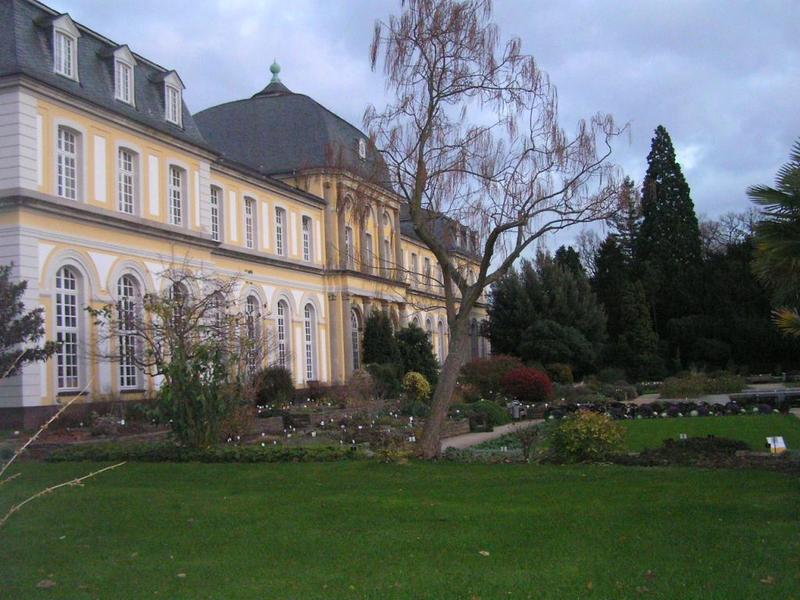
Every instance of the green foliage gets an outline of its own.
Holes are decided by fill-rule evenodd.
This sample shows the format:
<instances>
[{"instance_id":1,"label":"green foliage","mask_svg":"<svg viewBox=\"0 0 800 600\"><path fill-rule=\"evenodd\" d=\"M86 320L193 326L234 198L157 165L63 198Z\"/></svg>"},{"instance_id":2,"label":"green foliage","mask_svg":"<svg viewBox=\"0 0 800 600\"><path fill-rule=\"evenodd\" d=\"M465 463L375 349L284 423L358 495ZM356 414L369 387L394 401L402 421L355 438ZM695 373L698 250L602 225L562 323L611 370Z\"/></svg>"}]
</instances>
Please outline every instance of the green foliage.
<instances>
[{"instance_id":1,"label":"green foliage","mask_svg":"<svg viewBox=\"0 0 800 600\"><path fill-rule=\"evenodd\" d=\"M220 445L204 448L193 448L168 444L130 444L109 443L77 446L69 446L54 452L47 459L51 462L74 462L78 461L109 462L129 461L142 462L149 462L254 463L305 462L326 462L358 458L364 458L363 453L348 446L325 446L291 447L250 445L246 446L228 445Z\"/></svg>"},{"instance_id":2,"label":"green foliage","mask_svg":"<svg viewBox=\"0 0 800 600\"><path fill-rule=\"evenodd\" d=\"M545 366L545 369L553 382L560 384L572 384L574 380L572 369L569 364L559 363L550 363Z\"/></svg>"},{"instance_id":3,"label":"green foliage","mask_svg":"<svg viewBox=\"0 0 800 600\"><path fill-rule=\"evenodd\" d=\"M405 401L409 403L429 403L432 389L430 384L425 377L421 373L410 371L405 374L402 381L402 390Z\"/></svg>"},{"instance_id":4,"label":"green foliage","mask_svg":"<svg viewBox=\"0 0 800 600\"><path fill-rule=\"evenodd\" d=\"M580 259L579 253L571 246L565 246L561 245L556 251L553 258L556 264L563 268L570 270L574 274L579 277L585 277L586 273Z\"/></svg>"},{"instance_id":5,"label":"green foliage","mask_svg":"<svg viewBox=\"0 0 800 600\"><path fill-rule=\"evenodd\" d=\"M727 372L721 372L711 375L703 373L690 373L668 378L664 381L661 390L661 397L666 398L684 398L695 397L710 394L727 394L741 392L747 385L743 377Z\"/></svg>"},{"instance_id":6,"label":"green foliage","mask_svg":"<svg viewBox=\"0 0 800 600\"><path fill-rule=\"evenodd\" d=\"M26 312L22 298L27 288L27 281L22 280L15 284L10 281L12 265L0 265L0 379L17 374L25 364L46 360L57 351L57 344L53 342L38 343L44 336L44 327L43 308L38 308Z\"/></svg>"},{"instance_id":7,"label":"green foliage","mask_svg":"<svg viewBox=\"0 0 800 600\"><path fill-rule=\"evenodd\" d=\"M550 432L548 436L551 450L559 460L573 462L603 460L616 453L620 452L624 449L625 431L621 425L606 415L594 412L582 411L575 415L562 420Z\"/></svg>"},{"instance_id":8,"label":"green foliage","mask_svg":"<svg viewBox=\"0 0 800 600\"><path fill-rule=\"evenodd\" d=\"M511 398L527 404L550 401L553 397L553 383L545 372L529 367L520 367L510 371L502 378L501 385L504 393Z\"/></svg>"},{"instance_id":9,"label":"green foliage","mask_svg":"<svg viewBox=\"0 0 800 600\"><path fill-rule=\"evenodd\" d=\"M223 424L239 401L239 389L229 378L227 364L219 347L211 345L198 345L190 357L175 351L164 371L165 380L159 391L160 410L164 420L169 421L173 433L181 444L196 448L207 448L220 441Z\"/></svg>"},{"instance_id":10,"label":"green foliage","mask_svg":"<svg viewBox=\"0 0 800 600\"><path fill-rule=\"evenodd\" d=\"M800 259L800 166L800 139L793 146L789 162L781 167L777 173L775 188L762 185L749 187L747 194L761 208L763 219L755 228L756 255L754 269L760 279L771 288L775 304L784 309L778 315L778 324L787 333L795 336L800 335L800 320L796 318L797 308L800 304L800 273L797 267Z\"/></svg>"},{"instance_id":11,"label":"green foliage","mask_svg":"<svg viewBox=\"0 0 800 600\"><path fill-rule=\"evenodd\" d=\"M659 350L659 339L653 328L643 286L639 281L624 283L620 291L617 310L621 323L625 323L609 348L610 363L624 367L628 379L637 380L659 378L664 375L664 366Z\"/></svg>"},{"instance_id":12,"label":"green foliage","mask_svg":"<svg viewBox=\"0 0 800 600\"><path fill-rule=\"evenodd\" d=\"M519 358L502 354L498 354L490 357L477 359L465 364L461 370L460 381L463 385L477 390L477 395L485 399L490 399L495 397L500 393L502 388L501 383L503 378L509 371L524 366Z\"/></svg>"},{"instance_id":13,"label":"green foliage","mask_svg":"<svg viewBox=\"0 0 800 600\"><path fill-rule=\"evenodd\" d=\"M490 298L488 334L494 351L519 356L523 361L544 363L559 362L569 363L580 373L590 372L596 367L605 338L605 315L584 274L562 266L548 255L539 253L535 264L524 260L519 271L512 270L493 287Z\"/></svg>"},{"instance_id":14,"label":"green foliage","mask_svg":"<svg viewBox=\"0 0 800 600\"><path fill-rule=\"evenodd\" d=\"M363 363L368 364L373 363L378 364L391 363L396 364L400 362L400 354L397 341L394 334L391 319L385 311L374 310L366 319L364 328L363 341Z\"/></svg>"},{"instance_id":15,"label":"green foliage","mask_svg":"<svg viewBox=\"0 0 800 600\"><path fill-rule=\"evenodd\" d=\"M636 247L638 268L653 312L655 329L663 336L667 323L670 319L697 312L698 305L699 275L698 268L702 259L699 227L688 185L677 162L671 139L665 128L659 125L656 130L648 157L648 167L642 188L642 224Z\"/></svg>"},{"instance_id":16,"label":"green foliage","mask_svg":"<svg viewBox=\"0 0 800 600\"><path fill-rule=\"evenodd\" d=\"M399 397L401 392L401 382L399 368L396 364L386 363L381 364L367 364L365 368L372 377L374 386L374 393L380 397L394 399Z\"/></svg>"},{"instance_id":17,"label":"green foliage","mask_svg":"<svg viewBox=\"0 0 800 600\"><path fill-rule=\"evenodd\" d=\"M264 406L270 405L277 406L288 404L292 401L295 388L290 372L286 368L278 366L271 366L263 369L254 375L252 384L254 389L255 402L257 405Z\"/></svg>"},{"instance_id":18,"label":"green foliage","mask_svg":"<svg viewBox=\"0 0 800 600\"><path fill-rule=\"evenodd\" d=\"M396 335L400 358L404 374L412 371L421 373L431 385L435 385L438 378L439 365L432 346L430 338L423 329L412 323L410 325L399 330Z\"/></svg>"},{"instance_id":19,"label":"green foliage","mask_svg":"<svg viewBox=\"0 0 800 600\"><path fill-rule=\"evenodd\" d=\"M509 423L511 419L507 409L492 401L488 400L481 400L468 404L455 404L450 407L450 414L457 417L466 417L469 419L471 428L474 431L492 430L495 426Z\"/></svg>"}]
</instances>

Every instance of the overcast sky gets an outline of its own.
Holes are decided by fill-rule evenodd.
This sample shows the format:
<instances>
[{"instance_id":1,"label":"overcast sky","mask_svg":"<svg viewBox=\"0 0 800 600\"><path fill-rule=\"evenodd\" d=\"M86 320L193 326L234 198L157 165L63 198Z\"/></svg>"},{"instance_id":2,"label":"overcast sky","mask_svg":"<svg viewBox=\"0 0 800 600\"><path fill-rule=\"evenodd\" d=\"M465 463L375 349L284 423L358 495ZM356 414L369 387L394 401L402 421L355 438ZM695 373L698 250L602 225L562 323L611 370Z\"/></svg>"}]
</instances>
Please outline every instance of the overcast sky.
<instances>
[{"instance_id":1,"label":"overcast sky","mask_svg":"<svg viewBox=\"0 0 800 600\"><path fill-rule=\"evenodd\" d=\"M615 159L638 184L643 179L653 129L662 123L671 134L699 215L713 216L749 207L745 191L748 185L773 182L776 170L787 160L792 143L800 137L800 45L796 31L800 20L800 2L667 0L661 2L569 0L532 2L496 0L494 17L503 37L520 36L525 53L533 54L558 88L562 126L571 131L579 118L598 112L610 112L620 123L630 122L630 137L616 143ZM192 113L219 103L251 96L268 82L271 60L276 57L282 68L281 79L292 91L305 93L358 127L366 104L381 106L385 98L382 76L368 67L368 48L375 20L399 11L399 1L375 0L215 0L53 0L47 4L164 67L176 69L186 85L185 99Z\"/></svg>"}]
</instances>

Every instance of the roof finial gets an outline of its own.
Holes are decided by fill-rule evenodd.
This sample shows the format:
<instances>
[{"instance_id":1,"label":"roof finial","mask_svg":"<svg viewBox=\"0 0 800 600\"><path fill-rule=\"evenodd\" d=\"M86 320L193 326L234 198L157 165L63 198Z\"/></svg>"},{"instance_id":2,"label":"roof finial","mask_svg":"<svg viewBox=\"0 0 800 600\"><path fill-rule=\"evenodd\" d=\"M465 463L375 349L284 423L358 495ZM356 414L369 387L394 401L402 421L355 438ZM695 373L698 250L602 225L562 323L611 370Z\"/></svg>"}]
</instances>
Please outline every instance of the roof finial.
<instances>
[{"instance_id":1,"label":"roof finial","mask_svg":"<svg viewBox=\"0 0 800 600\"><path fill-rule=\"evenodd\" d=\"M270 72L272 73L272 77L270 83L280 83L281 81L278 75L281 69L279 64L277 62L275 58L270 68Z\"/></svg>"}]
</instances>

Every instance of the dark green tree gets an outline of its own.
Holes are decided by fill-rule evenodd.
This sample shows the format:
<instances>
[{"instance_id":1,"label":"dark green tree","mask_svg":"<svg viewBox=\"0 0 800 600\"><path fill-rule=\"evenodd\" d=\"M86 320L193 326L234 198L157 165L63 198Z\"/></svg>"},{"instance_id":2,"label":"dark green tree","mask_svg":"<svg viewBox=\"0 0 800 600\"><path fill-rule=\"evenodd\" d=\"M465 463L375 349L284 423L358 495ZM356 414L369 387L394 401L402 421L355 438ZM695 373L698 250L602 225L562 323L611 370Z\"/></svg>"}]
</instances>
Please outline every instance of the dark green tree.
<instances>
[{"instance_id":1,"label":"dark green tree","mask_svg":"<svg viewBox=\"0 0 800 600\"><path fill-rule=\"evenodd\" d=\"M368 364L383 364L390 363L394 365L399 365L400 357L397 341L394 335L390 317L385 311L375 310L368 317L365 323L363 339L363 363Z\"/></svg>"},{"instance_id":2,"label":"dark green tree","mask_svg":"<svg viewBox=\"0 0 800 600\"><path fill-rule=\"evenodd\" d=\"M626 280L622 285L616 302L617 306L616 310L623 325L609 346L609 362L624 369L629 379L638 380L661 377L664 373L664 364L659 352L659 339L653 328L643 287L639 281L631 282Z\"/></svg>"},{"instance_id":3,"label":"dark green tree","mask_svg":"<svg viewBox=\"0 0 800 600\"><path fill-rule=\"evenodd\" d=\"M555 263L564 268L567 268L577 275L581 275L586 276L586 272L581 262L579 253L571 246L566 246L562 245L557 250L554 256Z\"/></svg>"},{"instance_id":4,"label":"dark green tree","mask_svg":"<svg viewBox=\"0 0 800 600\"><path fill-rule=\"evenodd\" d=\"M631 263L636 255L636 245L640 232L642 212L640 195L632 179L626 176L621 187L618 202L618 210L609 218L608 222L612 230L612 236L616 241L627 260Z\"/></svg>"},{"instance_id":5,"label":"dark green tree","mask_svg":"<svg viewBox=\"0 0 800 600\"><path fill-rule=\"evenodd\" d=\"M402 366L403 374L412 371L421 373L433 386L438 378L439 365L434 353L430 338L424 330L412 323L398 332L396 337Z\"/></svg>"},{"instance_id":6,"label":"dark green tree","mask_svg":"<svg viewBox=\"0 0 800 600\"><path fill-rule=\"evenodd\" d=\"M642 188L642 221L636 245L636 260L639 273L648 297L656 330L661 334L665 333L670 319L683 317L697 312L697 296L698 270L701 260L701 238L689 187L682 173L669 135L664 127L659 125L656 130L648 157L648 167Z\"/></svg>"},{"instance_id":7,"label":"dark green tree","mask_svg":"<svg viewBox=\"0 0 800 600\"><path fill-rule=\"evenodd\" d=\"M27 288L27 282L23 280L16 283L11 282L12 265L1 265L0 270L0 379L17 374L25 364L46 360L58 349L57 343L51 341L40 344L44 334L43 309L39 308L26 312L22 298Z\"/></svg>"},{"instance_id":8,"label":"dark green tree","mask_svg":"<svg viewBox=\"0 0 800 600\"><path fill-rule=\"evenodd\" d=\"M594 291L600 303L604 306L607 317L607 330L610 338L614 339L624 331L627 325L621 316L619 300L624 288L630 281L629 263L615 236L608 236L599 248L595 260L595 276L592 281Z\"/></svg>"},{"instance_id":9,"label":"dark green tree","mask_svg":"<svg viewBox=\"0 0 800 600\"><path fill-rule=\"evenodd\" d=\"M578 373L586 373L596 368L606 335L605 325L606 319L586 276L556 263L553 257L540 252L535 263L523 260L519 271L512 271L494 286L490 297L488 333L494 352L511 354L529 362L563 362L571 364Z\"/></svg>"}]
</instances>

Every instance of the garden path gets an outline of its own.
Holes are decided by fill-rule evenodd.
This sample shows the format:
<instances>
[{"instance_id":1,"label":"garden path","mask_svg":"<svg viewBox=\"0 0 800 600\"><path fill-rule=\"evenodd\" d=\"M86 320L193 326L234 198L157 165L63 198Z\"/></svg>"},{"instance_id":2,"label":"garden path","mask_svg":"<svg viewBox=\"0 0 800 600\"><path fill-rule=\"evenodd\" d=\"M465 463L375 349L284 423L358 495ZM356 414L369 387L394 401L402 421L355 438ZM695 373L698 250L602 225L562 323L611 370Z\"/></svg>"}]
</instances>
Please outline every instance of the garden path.
<instances>
[{"instance_id":1,"label":"garden path","mask_svg":"<svg viewBox=\"0 0 800 600\"><path fill-rule=\"evenodd\" d=\"M450 447L460 449L467 448L490 440L495 439L512 432L517 429L526 427L543 422L541 419L534 419L511 423L495 427L491 432L479 432L459 435L442 440L441 445L441 450L443 451Z\"/></svg>"}]
</instances>

